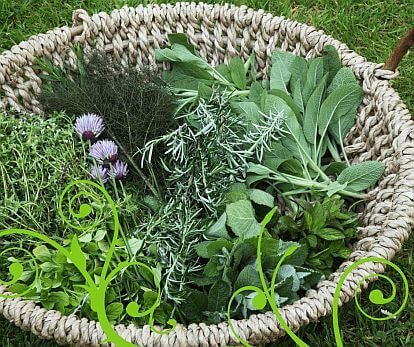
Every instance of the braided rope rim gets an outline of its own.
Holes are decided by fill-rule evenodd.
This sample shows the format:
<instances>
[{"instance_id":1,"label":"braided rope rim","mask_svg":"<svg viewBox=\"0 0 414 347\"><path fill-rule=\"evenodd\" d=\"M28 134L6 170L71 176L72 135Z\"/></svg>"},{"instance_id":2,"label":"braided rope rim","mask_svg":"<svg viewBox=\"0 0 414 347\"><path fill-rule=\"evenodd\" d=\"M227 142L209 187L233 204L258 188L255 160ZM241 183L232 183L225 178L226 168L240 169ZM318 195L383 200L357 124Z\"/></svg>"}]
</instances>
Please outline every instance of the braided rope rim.
<instances>
[{"instance_id":1,"label":"braided rope rim","mask_svg":"<svg viewBox=\"0 0 414 347\"><path fill-rule=\"evenodd\" d=\"M179 3L122 8L108 14L103 12L90 16L83 10L74 11L73 28L61 27L32 37L0 55L0 108L14 107L37 113L42 113L35 96L41 91L41 81L31 67L35 56L47 56L57 66L67 61L74 66L75 56L69 48L78 42L88 48L92 46L110 52L122 64L136 64L154 62L154 49L166 43L166 33L185 32L202 56L214 65L220 62L227 62L233 55L240 55L244 60L254 49L257 59L255 67L265 75L270 63L271 52L276 48L309 58L321 55L324 46L330 44L338 50L343 64L351 68L362 85L365 93L356 124L346 138L347 150L352 161L381 160L387 165L384 176L377 186L369 192L369 198L364 213L364 225L359 232L359 238L350 257L326 280L319 283L316 289L311 289L298 301L281 309L281 314L295 332L302 326L331 313L334 292L340 276L346 267L356 260L367 257L379 257L391 260L409 234L414 224L414 124L406 107L388 81L396 76L394 72L382 69L383 65L368 62L345 45L313 27L244 6ZM0 314L18 326L46 339L52 339L61 344L72 344L76 346L99 346L105 335L97 322L70 316L64 316L59 312L46 310L32 302L18 298L0 299ZM125 339L141 346L224 346L238 344L233 338L227 322L214 325L192 324L187 327L180 325L168 335L160 335L152 332L148 326L141 327L118 325L115 329ZM232 322L241 337L253 344L261 344L273 341L284 334L272 311ZM359 281L368 274L381 273L386 269L382 263L364 263L347 277L341 290L340 305L350 300ZM0 292L7 293L7 288L0 285Z\"/></svg>"}]
</instances>

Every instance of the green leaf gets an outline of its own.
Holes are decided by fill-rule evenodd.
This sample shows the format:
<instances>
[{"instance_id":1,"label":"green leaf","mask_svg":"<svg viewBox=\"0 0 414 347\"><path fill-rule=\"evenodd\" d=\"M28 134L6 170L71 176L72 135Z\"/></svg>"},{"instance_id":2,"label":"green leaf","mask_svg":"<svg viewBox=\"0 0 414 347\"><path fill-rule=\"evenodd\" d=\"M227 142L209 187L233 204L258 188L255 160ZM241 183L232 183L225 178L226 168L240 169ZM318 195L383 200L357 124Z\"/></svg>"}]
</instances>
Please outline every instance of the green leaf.
<instances>
[{"instance_id":1,"label":"green leaf","mask_svg":"<svg viewBox=\"0 0 414 347\"><path fill-rule=\"evenodd\" d=\"M242 61L240 57L236 56L230 60L229 67L231 76L234 83L238 89L244 90L246 87L247 82L246 77L246 72L243 61Z\"/></svg>"},{"instance_id":2,"label":"green leaf","mask_svg":"<svg viewBox=\"0 0 414 347\"><path fill-rule=\"evenodd\" d=\"M91 233L87 233L78 238L78 241L82 243L87 243L91 242L92 238L92 234Z\"/></svg>"},{"instance_id":3,"label":"green leaf","mask_svg":"<svg viewBox=\"0 0 414 347\"><path fill-rule=\"evenodd\" d=\"M238 105L242 112L241 116L245 118L247 125L248 130L254 130L254 124L259 124L260 120L260 111L259 106L255 103L251 101L247 101L243 102L239 102Z\"/></svg>"},{"instance_id":4,"label":"green leaf","mask_svg":"<svg viewBox=\"0 0 414 347\"><path fill-rule=\"evenodd\" d=\"M50 262L45 262L40 265L40 267L42 271L47 273L50 272L54 272L60 268L60 266L52 263Z\"/></svg>"},{"instance_id":5,"label":"green leaf","mask_svg":"<svg viewBox=\"0 0 414 347\"><path fill-rule=\"evenodd\" d=\"M261 225L256 219L253 207L250 201L246 200L241 200L230 204L226 206L227 220L227 224L237 236L244 238L248 238L258 236L261 229Z\"/></svg>"},{"instance_id":6,"label":"green leaf","mask_svg":"<svg viewBox=\"0 0 414 347\"><path fill-rule=\"evenodd\" d=\"M225 211L216 222L206 231L206 235L210 237L229 239L229 236L226 228L226 224L227 216Z\"/></svg>"},{"instance_id":7,"label":"green leaf","mask_svg":"<svg viewBox=\"0 0 414 347\"><path fill-rule=\"evenodd\" d=\"M301 113L304 113L305 108L305 104L304 102L302 88L303 88L300 83L296 83L295 87L292 92L293 98L294 101Z\"/></svg>"},{"instance_id":8,"label":"green leaf","mask_svg":"<svg viewBox=\"0 0 414 347\"><path fill-rule=\"evenodd\" d=\"M294 175L299 177L303 176L303 169L301 164L298 160L294 159L286 159L288 160L284 160L280 165L279 164L278 171L283 173L294 174Z\"/></svg>"},{"instance_id":9,"label":"green leaf","mask_svg":"<svg viewBox=\"0 0 414 347\"><path fill-rule=\"evenodd\" d=\"M329 94L331 93L338 88L344 85L349 84L358 85L358 83L356 78L351 69L347 67L343 67L338 70L338 71L330 84L327 89L327 93Z\"/></svg>"},{"instance_id":10,"label":"green leaf","mask_svg":"<svg viewBox=\"0 0 414 347\"><path fill-rule=\"evenodd\" d=\"M319 83L316 88L311 95L306 106L304 115L303 126L303 131L307 141L312 144L315 144L318 124L318 121L320 109L324 96L325 86L326 88L327 75L325 75Z\"/></svg>"},{"instance_id":11,"label":"green leaf","mask_svg":"<svg viewBox=\"0 0 414 347\"><path fill-rule=\"evenodd\" d=\"M331 228L324 228L314 232L314 234L325 240L331 241L336 240L340 240L345 238L345 235L339 230Z\"/></svg>"},{"instance_id":12,"label":"green leaf","mask_svg":"<svg viewBox=\"0 0 414 347\"><path fill-rule=\"evenodd\" d=\"M306 105L309 99L309 98L313 92L324 76L323 59L322 57L319 57L308 61L309 67L306 78L306 82L303 91L303 98Z\"/></svg>"},{"instance_id":13,"label":"green leaf","mask_svg":"<svg viewBox=\"0 0 414 347\"><path fill-rule=\"evenodd\" d=\"M265 176L269 175L273 173L274 172L267 167L266 167L260 164L258 164L248 163L248 166L247 173L253 173L261 176Z\"/></svg>"},{"instance_id":14,"label":"green leaf","mask_svg":"<svg viewBox=\"0 0 414 347\"><path fill-rule=\"evenodd\" d=\"M259 273L256 266L249 264L241 270L235 282L234 283L234 290L237 290L245 286L256 286L259 288L263 287L262 286Z\"/></svg>"},{"instance_id":15,"label":"green leaf","mask_svg":"<svg viewBox=\"0 0 414 347\"><path fill-rule=\"evenodd\" d=\"M355 105L349 112L342 116L338 118L334 117L329 127L329 132L335 139L337 143L343 143L345 137L348 133L355 123L356 116L356 112L358 105ZM361 94L360 103L362 100L362 96Z\"/></svg>"},{"instance_id":16,"label":"green leaf","mask_svg":"<svg viewBox=\"0 0 414 347\"><path fill-rule=\"evenodd\" d=\"M168 39L171 45L174 44L180 44L186 47L191 53L196 54L195 47L191 44L189 42L187 35L186 35L183 33L171 33L169 34L168 35Z\"/></svg>"},{"instance_id":17,"label":"green leaf","mask_svg":"<svg viewBox=\"0 0 414 347\"><path fill-rule=\"evenodd\" d=\"M44 245L42 245L35 247L33 250L33 255L38 259L43 262L47 261L51 259L51 254L48 248Z\"/></svg>"},{"instance_id":18,"label":"green leaf","mask_svg":"<svg viewBox=\"0 0 414 347\"><path fill-rule=\"evenodd\" d=\"M331 175L338 176L347 166L345 162L333 162L324 167L323 166L323 171L324 171L326 175Z\"/></svg>"},{"instance_id":19,"label":"green leaf","mask_svg":"<svg viewBox=\"0 0 414 347\"><path fill-rule=\"evenodd\" d=\"M290 108L295 114L299 122L301 122L301 111L294 101L291 96L280 90L272 90L274 89L268 91L269 94L274 95L282 99Z\"/></svg>"},{"instance_id":20,"label":"green leaf","mask_svg":"<svg viewBox=\"0 0 414 347\"><path fill-rule=\"evenodd\" d=\"M213 89L207 85L201 82L199 82L198 85L198 97L205 100L209 100L211 97L213 93Z\"/></svg>"},{"instance_id":21,"label":"green leaf","mask_svg":"<svg viewBox=\"0 0 414 347\"><path fill-rule=\"evenodd\" d=\"M281 51L277 51L272 53L272 65L270 75L270 89L276 89L281 90L288 94L289 94L287 86L291 77L291 72L290 68L295 58L293 54Z\"/></svg>"},{"instance_id":22,"label":"green leaf","mask_svg":"<svg viewBox=\"0 0 414 347\"><path fill-rule=\"evenodd\" d=\"M305 101L303 95L303 91L305 86L308 69L307 61L302 57L296 56L291 66L291 70L290 89L292 91L293 99L302 114L304 111L305 105Z\"/></svg>"},{"instance_id":23,"label":"green leaf","mask_svg":"<svg viewBox=\"0 0 414 347\"><path fill-rule=\"evenodd\" d=\"M233 83L232 77L230 71L230 70L227 64L222 63L222 64L217 65L215 68L215 70L225 78L228 82Z\"/></svg>"},{"instance_id":24,"label":"green leaf","mask_svg":"<svg viewBox=\"0 0 414 347\"><path fill-rule=\"evenodd\" d=\"M193 289L189 289L185 298L184 304L180 306L184 315L189 321L194 322L199 321L202 316L203 312L208 310L208 296L202 292L198 290Z\"/></svg>"},{"instance_id":25,"label":"green leaf","mask_svg":"<svg viewBox=\"0 0 414 347\"><path fill-rule=\"evenodd\" d=\"M216 277L222 272L223 268L221 264L220 260L217 256L213 256L208 262L204 268L203 273L203 275L207 277L215 278ZM205 285L209 283L209 281L206 281L204 276L205 279L201 278L201 284L199 279L197 282L198 285Z\"/></svg>"},{"instance_id":26,"label":"green leaf","mask_svg":"<svg viewBox=\"0 0 414 347\"><path fill-rule=\"evenodd\" d=\"M228 303L228 301L231 295L231 288L226 282L222 281L217 281L210 289L208 296L208 310L212 312L216 312L216 311L220 312L226 310Z\"/></svg>"},{"instance_id":27,"label":"green leaf","mask_svg":"<svg viewBox=\"0 0 414 347\"><path fill-rule=\"evenodd\" d=\"M251 84L249 94L249 99L250 101L255 103L256 105L260 107L263 94L267 91L262 87L262 86L260 83L255 81Z\"/></svg>"},{"instance_id":28,"label":"green leaf","mask_svg":"<svg viewBox=\"0 0 414 347\"><path fill-rule=\"evenodd\" d=\"M272 208L274 207L274 197L270 194L262 190L258 189L249 189L249 194L250 200L256 203L257 204L263 205Z\"/></svg>"},{"instance_id":29,"label":"green leaf","mask_svg":"<svg viewBox=\"0 0 414 347\"><path fill-rule=\"evenodd\" d=\"M358 86L348 84L338 88L330 94L322 104L318 120L318 128L319 134L323 137L325 136L329 126L333 119L337 119L346 114L357 105L359 105L361 99L362 93L362 89Z\"/></svg>"},{"instance_id":30,"label":"green leaf","mask_svg":"<svg viewBox=\"0 0 414 347\"><path fill-rule=\"evenodd\" d=\"M377 161L368 161L356 164L349 167L342 171L338 177L336 181L342 184L346 183L348 188L358 192L366 189L370 187L376 183L383 174L385 169L385 165L381 162Z\"/></svg>"},{"instance_id":31,"label":"green leaf","mask_svg":"<svg viewBox=\"0 0 414 347\"><path fill-rule=\"evenodd\" d=\"M80 269L85 270L86 270L86 258L80 246L79 245L78 239L76 234L72 237L70 253L72 260Z\"/></svg>"},{"instance_id":32,"label":"green leaf","mask_svg":"<svg viewBox=\"0 0 414 347\"><path fill-rule=\"evenodd\" d=\"M145 241L135 238L130 238L132 239L128 239L128 244L130 249L132 253L132 257L133 255L134 257L141 248L144 242Z\"/></svg>"},{"instance_id":33,"label":"green leaf","mask_svg":"<svg viewBox=\"0 0 414 347\"><path fill-rule=\"evenodd\" d=\"M117 320L121 315L124 309L124 307L122 303L120 302L115 302L106 306L106 313L109 321L113 322Z\"/></svg>"},{"instance_id":34,"label":"green leaf","mask_svg":"<svg viewBox=\"0 0 414 347\"><path fill-rule=\"evenodd\" d=\"M195 247L197 254L201 257L206 258L210 258L214 255L222 253L223 248L230 250L232 249L233 245L231 241L223 239L218 239L218 240L199 242Z\"/></svg>"},{"instance_id":35,"label":"green leaf","mask_svg":"<svg viewBox=\"0 0 414 347\"><path fill-rule=\"evenodd\" d=\"M328 45L324 47L325 56L324 54L323 58L324 68L325 73L328 73L328 84L330 84L334 77L342 66L339 56L338 52L337 52L336 48L330 45Z\"/></svg>"},{"instance_id":36,"label":"green leaf","mask_svg":"<svg viewBox=\"0 0 414 347\"><path fill-rule=\"evenodd\" d=\"M287 135L281 139L281 143L289 150L292 152L292 155L305 165L306 165L309 160L310 156L310 148L308 142L307 142L301 126L292 112L287 114L285 121L284 126L287 132Z\"/></svg>"}]
</instances>

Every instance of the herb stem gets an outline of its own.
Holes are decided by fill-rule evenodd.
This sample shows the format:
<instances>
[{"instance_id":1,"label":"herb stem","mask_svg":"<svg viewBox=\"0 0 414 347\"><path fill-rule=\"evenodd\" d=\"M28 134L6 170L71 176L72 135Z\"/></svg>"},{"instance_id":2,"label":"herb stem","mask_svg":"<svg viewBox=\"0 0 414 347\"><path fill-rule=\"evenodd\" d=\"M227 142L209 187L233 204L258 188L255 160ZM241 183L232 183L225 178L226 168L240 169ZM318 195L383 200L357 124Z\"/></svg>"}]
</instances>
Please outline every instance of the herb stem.
<instances>
[{"instance_id":1,"label":"herb stem","mask_svg":"<svg viewBox=\"0 0 414 347\"><path fill-rule=\"evenodd\" d=\"M330 152L333 158L336 162L340 162L342 161L337 151L328 136L327 141L327 145Z\"/></svg>"},{"instance_id":2,"label":"herb stem","mask_svg":"<svg viewBox=\"0 0 414 347\"><path fill-rule=\"evenodd\" d=\"M301 178L287 174L280 175L280 174L274 171L274 175L273 179L279 182L284 183L288 183L299 186L309 188L313 188L318 189L324 191L328 191L328 186L326 183L318 182L311 180ZM352 197L358 199L364 199L367 195L345 190L341 190L338 192L342 195Z\"/></svg>"}]
</instances>

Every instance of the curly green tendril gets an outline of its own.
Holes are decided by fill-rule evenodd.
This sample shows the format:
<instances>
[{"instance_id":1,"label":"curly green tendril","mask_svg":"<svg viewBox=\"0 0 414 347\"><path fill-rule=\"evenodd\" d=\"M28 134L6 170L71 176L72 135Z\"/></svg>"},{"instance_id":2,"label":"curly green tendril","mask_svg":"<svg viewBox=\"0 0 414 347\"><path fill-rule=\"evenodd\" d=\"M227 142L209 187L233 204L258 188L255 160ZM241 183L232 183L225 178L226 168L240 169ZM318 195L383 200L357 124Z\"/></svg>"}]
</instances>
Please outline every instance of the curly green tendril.
<instances>
[{"instance_id":1,"label":"curly green tendril","mask_svg":"<svg viewBox=\"0 0 414 347\"><path fill-rule=\"evenodd\" d=\"M239 336L234 327L231 317L231 311L232 303L238 295L245 291L253 291L257 293L253 299L252 304L259 310L263 310L268 302L280 324L285 331L296 344L301 347L309 347L309 345L301 339L291 330L281 314L276 304L275 295L275 282L280 267L286 258L293 254L298 248L298 246L292 246L287 249L277 264L273 273L270 290L267 285L261 262L261 249L263 234L266 226L274 215L276 208L273 208L265 217L261 224L261 229L259 235L257 254L258 271L259 271L262 288L254 286L246 286L238 289L231 297L228 306L227 314L229 326L235 338L245 346L253 347L249 342ZM385 259L381 258L370 257L359 260L348 267L341 276L335 291L333 306L333 321L336 346L342 347L343 345L339 328L338 309L341 290L347 276L360 265L367 262L379 262L390 266L397 271L403 280L404 286L404 296L403 301L399 309L395 312L390 314L385 317L376 318L366 313L362 308L358 299L358 295L355 295L356 304L359 310L367 317L374 320L388 320L398 315L404 308L407 302L409 289L407 280L404 274L398 266ZM384 298L383 294L379 289L371 290L369 298L373 304L380 305L393 301L396 295L396 286L390 278L381 274L372 274L362 278L358 283L355 290L355 294L359 293L361 285L371 278L377 277L385 279L389 282L392 288L392 293L390 297Z\"/></svg>"},{"instance_id":2,"label":"curly green tendril","mask_svg":"<svg viewBox=\"0 0 414 347\"><path fill-rule=\"evenodd\" d=\"M132 317L140 317L149 316L149 324L153 332L160 334L166 334L175 329L177 323L173 318L168 321L171 328L163 330L157 329L154 324L154 312L159 305L161 296L160 287L160 280L151 268L142 262L133 261L127 261L117 264L116 268L109 272L109 268L118 238L120 226L118 215L114 202L103 186L88 180L78 180L69 184L63 191L59 200L59 213L63 221L73 229L80 231L97 227L102 219L105 207L109 204L112 214L114 225L113 237L110 246L102 271L100 283L96 284L87 270L86 263L86 257L81 248L76 233L73 238L69 250L51 239L47 236L34 231L21 229L12 229L0 231L0 238L11 235L26 235L42 241L55 249L69 259L83 276L86 282L85 287L89 294L91 308L97 313L100 324L107 337L106 342L111 342L120 347L127 347L138 346L123 339L114 329L107 318L105 300L106 291L112 280L123 270L130 266L135 266L143 268L152 274L157 288L157 298L154 304L148 309L142 312L137 302L131 302L127 305L126 312ZM29 251L19 248L8 248L0 253L0 257L9 251L19 251L28 254L35 267L35 278L33 282L23 293L13 294L0 294L2 298L11 299L24 296L33 288L39 277L38 265L35 258ZM19 281L23 274L24 268L20 262L13 262L8 269L12 279L8 281L0 280L0 284L9 286ZM63 210L64 202L68 202L69 215L65 214ZM81 200L89 201L81 203L77 210L74 206ZM75 187L80 191L71 196L71 192ZM105 198L101 198L100 193ZM82 220L87 222L82 224Z\"/></svg>"}]
</instances>

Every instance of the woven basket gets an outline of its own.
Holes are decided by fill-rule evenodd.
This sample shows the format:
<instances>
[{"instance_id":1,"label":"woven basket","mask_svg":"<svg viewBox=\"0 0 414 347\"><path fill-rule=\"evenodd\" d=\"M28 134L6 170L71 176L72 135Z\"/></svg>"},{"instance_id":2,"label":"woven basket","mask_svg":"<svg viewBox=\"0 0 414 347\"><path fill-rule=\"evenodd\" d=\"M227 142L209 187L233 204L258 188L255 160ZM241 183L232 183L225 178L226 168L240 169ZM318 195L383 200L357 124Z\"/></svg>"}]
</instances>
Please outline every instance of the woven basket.
<instances>
[{"instance_id":1,"label":"woven basket","mask_svg":"<svg viewBox=\"0 0 414 347\"><path fill-rule=\"evenodd\" d=\"M298 301L281 309L281 314L294 331L331 313L334 293L339 278L345 267L357 260L369 256L391 259L408 237L414 223L414 126L408 110L388 81L396 76L394 72L383 68L382 64L370 63L343 44L313 27L272 15L261 10L256 11L243 6L178 3L174 5L157 5L116 10L109 14L101 13L90 16L83 10L74 11L73 28L63 27L30 38L0 55L0 108L16 107L37 113L41 112L36 96L41 90L41 80L30 66L36 56L47 56L58 66L65 61L75 65L75 57L71 49L73 43L81 43L87 49L93 47L109 52L123 64L154 63L154 49L167 44L167 33L184 32L203 57L213 65L228 61L234 54L246 59L254 50L256 54L256 69L266 75L271 59L271 52L278 48L308 58L321 55L324 46L329 44L337 48L344 66L350 67L363 87L365 93L356 124L346 138L348 156L354 161L379 160L386 164L385 174L377 186L369 192L363 220L365 225L359 231L358 240L351 255L329 279L321 282ZM77 346L98 346L106 337L98 323L43 309L32 302L20 299L0 299L0 314L18 326L43 338ZM178 325L174 331L167 335L154 334L148 326L141 327L118 325L115 330L125 339L141 346L224 346L236 344L227 322L216 325L194 324L187 326ZM240 336L253 344L263 344L275 340L284 333L274 314L270 312L251 316L247 319L233 322ZM365 275L384 272L384 264L370 262L362 265L348 276L341 290L340 305L353 298L356 285ZM6 287L0 287L0 292L6 293Z\"/></svg>"}]
</instances>

